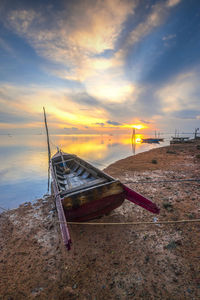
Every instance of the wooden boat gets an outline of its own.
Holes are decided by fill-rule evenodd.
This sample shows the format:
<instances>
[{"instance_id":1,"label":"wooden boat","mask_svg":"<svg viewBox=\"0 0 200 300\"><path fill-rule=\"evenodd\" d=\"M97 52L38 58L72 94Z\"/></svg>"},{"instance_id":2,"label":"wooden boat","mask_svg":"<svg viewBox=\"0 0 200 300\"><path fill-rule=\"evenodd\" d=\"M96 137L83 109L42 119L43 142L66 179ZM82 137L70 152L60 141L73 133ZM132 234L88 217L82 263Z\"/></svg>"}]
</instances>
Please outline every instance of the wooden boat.
<instances>
[{"instance_id":1,"label":"wooden boat","mask_svg":"<svg viewBox=\"0 0 200 300\"><path fill-rule=\"evenodd\" d=\"M171 141L170 139L170 144L181 144L188 143L192 143L195 141L191 139L188 138L190 137L172 137Z\"/></svg>"},{"instance_id":2,"label":"wooden boat","mask_svg":"<svg viewBox=\"0 0 200 300\"><path fill-rule=\"evenodd\" d=\"M69 250L71 241L68 228L67 227L67 221L74 222L79 222L86 221L97 218L109 213L114 209L122 205L123 201L126 199L154 213L158 214L159 210L157 206L149 200L129 188L117 180L75 155L65 153L60 150L51 158L50 166L52 178L52 185L53 191L56 201L56 205L62 234L65 245Z\"/></svg>"},{"instance_id":3,"label":"wooden boat","mask_svg":"<svg viewBox=\"0 0 200 300\"><path fill-rule=\"evenodd\" d=\"M86 221L97 218L109 213L114 209L122 205L123 201L126 199L144 208L153 213L158 214L159 212L159 208L149 200L126 186L118 180L110 176L74 154L69 154L62 151L58 148L57 153L51 157L50 147L46 119L45 111L44 109L45 122L47 133L47 138L49 157L49 161L52 180L52 189L55 199L62 236L65 246L70 249L71 240L67 224L67 222L79 222Z\"/></svg>"},{"instance_id":4,"label":"wooden boat","mask_svg":"<svg viewBox=\"0 0 200 300\"><path fill-rule=\"evenodd\" d=\"M142 143L151 143L149 144L154 143L158 143L159 145L159 142L163 139L155 138L144 138L146 139L142 139Z\"/></svg>"},{"instance_id":5,"label":"wooden boat","mask_svg":"<svg viewBox=\"0 0 200 300\"><path fill-rule=\"evenodd\" d=\"M164 141L164 138L160 138L160 134L159 133L157 134L155 130L155 137L153 138L148 137L150 138L142 138L142 143L150 143L150 144L154 143L158 143L159 145L159 143Z\"/></svg>"},{"instance_id":6,"label":"wooden boat","mask_svg":"<svg viewBox=\"0 0 200 300\"><path fill-rule=\"evenodd\" d=\"M62 200L62 204L65 212L66 219L69 221L87 221L108 213L123 203L124 199L124 192L123 187L120 181L115 179L101 171L82 159L74 155L65 153L60 150L51 158L51 172L53 180L54 194L58 193ZM58 188L55 190L55 185Z\"/></svg>"}]
</instances>

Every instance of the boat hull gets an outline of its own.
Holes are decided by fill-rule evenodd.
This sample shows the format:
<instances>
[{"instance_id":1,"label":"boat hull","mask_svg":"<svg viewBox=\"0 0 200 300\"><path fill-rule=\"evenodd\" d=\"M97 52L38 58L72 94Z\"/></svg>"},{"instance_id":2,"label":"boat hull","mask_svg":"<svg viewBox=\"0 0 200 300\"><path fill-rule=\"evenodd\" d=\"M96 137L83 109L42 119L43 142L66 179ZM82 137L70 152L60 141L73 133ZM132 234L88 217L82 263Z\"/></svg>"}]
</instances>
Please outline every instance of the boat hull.
<instances>
[{"instance_id":1,"label":"boat hull","mask_svg":"<svg viewBox=\"0 0 200 300\"><path fill-rule=\"evenodd\" d=\"M108 214L114 209L120 206L123 202L125 198L124 188L121 182L113 178L107 174L79 158L73 155L62 153L63 161L61 159L61 155L57 154L53 157L51 167L54 190L55 197L59 197L62 204L62 207L67 221L86 221L97 218L106 214ZM70 170L69 174L61 173L61 168L64 162L68 166Z\"/></svg>"},{"instance_id":2,"label":"boat hull","mask_svg":"<svg viewBox=\"0 0 200 300\"><path fill-rule=\"evenodd\" d=\"M124 203L125 196L124 192L121 193L116 195L112 195L90 202L86 203L79 207L72 209L68 210L64 210L65 212L66 219L67 221L71 221L82 222L91 220L108 214L113 210L122 205L123 201Z\"/></svg>"}]
</instances>

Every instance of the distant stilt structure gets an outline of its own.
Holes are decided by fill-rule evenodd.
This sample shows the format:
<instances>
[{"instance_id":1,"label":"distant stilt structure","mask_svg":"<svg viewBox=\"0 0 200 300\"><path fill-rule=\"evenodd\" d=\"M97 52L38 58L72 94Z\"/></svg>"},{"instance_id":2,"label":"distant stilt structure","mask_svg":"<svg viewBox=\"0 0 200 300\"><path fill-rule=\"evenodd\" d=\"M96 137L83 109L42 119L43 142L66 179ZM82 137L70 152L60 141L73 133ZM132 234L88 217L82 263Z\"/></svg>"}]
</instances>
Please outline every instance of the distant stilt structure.
<instances>
[{"instance_id":1,"label":"distant stilt structure","mask_svg":"<svg viewBox=\"0 0 200 300\"><path fill-rule=\"evenodd\" d=\"M194 139L197 139L197 131L199 131L199 128L195 128L195 134Z\"/></svg>"},{"instance_id":2,"label":"distant stilt structure","mask_svg":"<svg viewBox=\"0 0 200 300\"><path fill-rule=\"evenodd\" d=\"M136 145L135 132L135 128L133 128L132 137L132 151L135 156L135 149L136 151L135 147L136 149Z\"/></svg>"}]
</instances>

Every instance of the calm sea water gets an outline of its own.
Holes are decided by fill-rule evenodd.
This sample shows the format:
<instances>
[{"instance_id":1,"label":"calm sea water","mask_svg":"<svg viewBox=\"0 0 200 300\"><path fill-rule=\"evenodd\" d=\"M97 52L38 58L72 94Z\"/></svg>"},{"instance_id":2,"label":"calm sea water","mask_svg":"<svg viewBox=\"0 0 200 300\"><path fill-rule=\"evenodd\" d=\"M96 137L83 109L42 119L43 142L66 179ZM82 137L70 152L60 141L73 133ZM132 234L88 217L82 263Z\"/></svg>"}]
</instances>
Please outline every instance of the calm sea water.
<instances>
[{"instance_id":1,"label":"calm sea water","mask_svg":"<svg viewBox=\"0 0 200 300\"><path fill-rule=\"evenodd\" d=\"M41 197L47 193L47 177L48 163L46 139L46 135L0 135L0 206L7 209L18 207L19 204L29 201L33 201ZM51 135L51 148L52 154L56 152L56 146L59 146L64 152L73 153L90 162L101 169L118 160L134 154L133 153L131 135L103 135L87 136ZM148 144L140 143L141 135L136 135L135 153L143 152L156 147L164 146L169 144L169 137L162 144Z\"/></svg>"}]
</instances>

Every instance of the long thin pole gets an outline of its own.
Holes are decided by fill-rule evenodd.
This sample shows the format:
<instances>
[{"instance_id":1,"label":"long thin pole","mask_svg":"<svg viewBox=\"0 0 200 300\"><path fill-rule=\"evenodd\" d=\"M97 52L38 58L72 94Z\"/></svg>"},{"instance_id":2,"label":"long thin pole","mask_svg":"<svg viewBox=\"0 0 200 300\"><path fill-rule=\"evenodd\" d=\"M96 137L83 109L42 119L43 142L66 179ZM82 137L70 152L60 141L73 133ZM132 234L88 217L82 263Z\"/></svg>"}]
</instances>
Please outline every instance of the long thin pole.
<instances>
[{"instance_id":1,"label":"long thin pole","mask_svg":"<svg viewBox=\"0 0 200 300\"><path fill-rule=\"evenodd\" d=\"M133 128L132 137L132 151L135 156L135 147L136 149L135 140L135 128Z\"/></svg>"},{"instance_id":2,"label":"long thin pole","mask_svg":"<svg viewBox=\"0 0 200 300\"><path fill-rule=\"evenodd\" d=\"M47 138L48 152L48 163L49 161L48 168L48 193L49 191L50 175L50 166L51 152L50 147L49 136L47 123L46 116L45 108L43 106L44 115L44 119L46 131Z\"/></svg>"}]
</instances>

